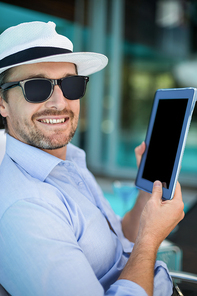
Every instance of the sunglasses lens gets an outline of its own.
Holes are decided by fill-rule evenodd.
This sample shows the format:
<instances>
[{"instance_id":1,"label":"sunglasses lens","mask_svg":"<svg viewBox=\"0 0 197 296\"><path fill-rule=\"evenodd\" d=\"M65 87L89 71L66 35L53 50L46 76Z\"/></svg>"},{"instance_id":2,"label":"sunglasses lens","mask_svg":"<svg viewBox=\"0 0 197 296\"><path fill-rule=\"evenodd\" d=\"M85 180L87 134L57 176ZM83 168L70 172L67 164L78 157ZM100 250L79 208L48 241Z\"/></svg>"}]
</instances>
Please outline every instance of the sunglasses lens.
<instances>
[{"instance_id":1,"label":"sunglasses lens","mask_svg":"<svg viewBox=\"0 0 197 296\"><path fill-rule=\"evenodd\" d=\"M67 77L62 80L61 85L62 90L64 97L65 97L70 100L75 100L79 99L84 96L88 79L86 77L82 76L70 76L72 77Z\"/></svg>"},{"instance_id":2,"label":"sunglasses lens","mask_svg":"<svg viewBox=\"0 0 197 296\"><path fill-rule=\"evenodd\" d=\"M35 103L39 103L45 101L50 95L52 86L50 81L43 79L31 79L33 80L26 81L24 86L26 97L29 102Z\"/></svg>"}]
</instances>

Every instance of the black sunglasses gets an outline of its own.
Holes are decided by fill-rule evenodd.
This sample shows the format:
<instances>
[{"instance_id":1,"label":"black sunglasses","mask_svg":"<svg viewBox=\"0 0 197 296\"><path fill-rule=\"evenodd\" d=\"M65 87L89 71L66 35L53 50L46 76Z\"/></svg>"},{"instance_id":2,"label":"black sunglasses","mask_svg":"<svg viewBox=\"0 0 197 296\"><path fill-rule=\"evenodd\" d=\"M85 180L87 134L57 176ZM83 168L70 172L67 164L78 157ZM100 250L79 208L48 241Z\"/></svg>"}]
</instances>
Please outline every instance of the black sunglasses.
<instances>
[{"instance_id":1,"label":"black sunglasses","mask_svg":"<svg viewBox=\"0 0 197 296\"><path fill-rule=\"evenodd\" d=\"M49 99L52 94L54 90L54 85L59 85L63 93L64 97L70 100L75 100L79 99L83 97L85 93L87 82L89 81L89 77L85 76L80 76L69 76L64 78L58 79L36 78L32 78L20 81L6 83L0 86L1 89L6 90L18 86L22 87L23 94L26 100L31 103L41 103Z\"/></svg>"}]
</instances>

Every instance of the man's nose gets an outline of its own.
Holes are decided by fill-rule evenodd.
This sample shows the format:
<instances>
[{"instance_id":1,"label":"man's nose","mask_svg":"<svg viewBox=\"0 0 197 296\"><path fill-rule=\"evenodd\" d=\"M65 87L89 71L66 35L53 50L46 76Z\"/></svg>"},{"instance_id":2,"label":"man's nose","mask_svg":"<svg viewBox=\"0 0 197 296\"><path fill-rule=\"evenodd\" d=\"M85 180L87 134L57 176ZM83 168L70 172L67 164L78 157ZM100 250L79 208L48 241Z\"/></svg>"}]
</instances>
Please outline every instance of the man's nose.
<instances>
[{"instance_id":1,"label":"man's nose","mask_svg":"<svg viewBox=\"0 0 197 296\"><path fill-rule=\"evenodd\" d=\"M63 93L60 86L59 85L55 85L53 91L53 92L50 98L45 102L45 106L48 108L54 108L58 110L62 110L66 107L68 103L68 99L64 97Z\"/></svg>"}]
</instances>

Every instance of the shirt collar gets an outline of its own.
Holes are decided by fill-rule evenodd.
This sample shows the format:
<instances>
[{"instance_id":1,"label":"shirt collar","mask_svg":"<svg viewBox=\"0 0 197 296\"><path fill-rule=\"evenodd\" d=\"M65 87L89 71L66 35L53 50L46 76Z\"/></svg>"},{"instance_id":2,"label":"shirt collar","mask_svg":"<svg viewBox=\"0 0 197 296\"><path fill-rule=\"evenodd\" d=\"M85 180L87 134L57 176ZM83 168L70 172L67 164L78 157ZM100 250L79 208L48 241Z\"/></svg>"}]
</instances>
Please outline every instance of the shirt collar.
<instances>
[{"instance_id":1,"label":"shirt collar","mask_svg":"<svg viewBox=\"0 0 197 296\"><path fill-rule=\"evenodd\" d=\"M46 178L50 173L55 166L59 164L62 160L42 150L24 143L14 138L7 134L6 137L6 152L12 160L22 167L23 169L33 177L34 177L42 181L44 181Z\"/></svg>"}]
</instances>

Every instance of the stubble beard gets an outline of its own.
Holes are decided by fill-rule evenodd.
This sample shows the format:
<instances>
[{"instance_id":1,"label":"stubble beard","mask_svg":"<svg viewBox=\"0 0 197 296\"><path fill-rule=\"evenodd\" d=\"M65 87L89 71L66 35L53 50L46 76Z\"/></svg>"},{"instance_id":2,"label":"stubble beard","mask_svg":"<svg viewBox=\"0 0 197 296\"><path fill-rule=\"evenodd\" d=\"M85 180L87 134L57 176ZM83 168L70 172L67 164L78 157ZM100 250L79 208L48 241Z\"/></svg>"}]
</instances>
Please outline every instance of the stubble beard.
<instances>
[{"instance_id":1,"label":"stubble beard","mask_svg":"<svg viewBox=\"0 0 197 296\"><path fill-rule=\"evenodd\" d=\"M78 116L75 116L73 112L70 110L63 111L59 112L55 110L51 112L51 109L50 111L46 111L41 114L36 113L32 117L33 126L29 124L29 123L26 119L24 122L24 126L23 130L18 124L18 133L25 143L26 143L30 145L41 149L52 150L61 148L67 145L72 139L76 131L78 123ZM58 129L58 125L57 123L57 128L52 132L55 132L55 136L51 135L52 136L48 136L37 127L34 119L40 115L44 116L49 115L55 116L62 115L69 116L70 124L70 131L68 135L66 135L66 131L62 135L62 131Z\"/></svg>"}]
</instances>

